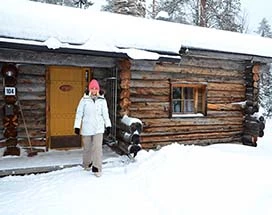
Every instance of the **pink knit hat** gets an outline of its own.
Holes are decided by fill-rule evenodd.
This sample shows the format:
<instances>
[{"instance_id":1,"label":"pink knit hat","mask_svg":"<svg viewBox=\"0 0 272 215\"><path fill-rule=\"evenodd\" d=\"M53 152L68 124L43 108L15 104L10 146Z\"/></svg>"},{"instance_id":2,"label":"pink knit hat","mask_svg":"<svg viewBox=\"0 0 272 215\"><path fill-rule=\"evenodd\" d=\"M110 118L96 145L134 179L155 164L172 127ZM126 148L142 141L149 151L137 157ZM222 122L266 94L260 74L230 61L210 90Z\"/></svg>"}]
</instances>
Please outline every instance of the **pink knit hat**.
<instances>
[{"instance_id":1,"label":"pink knit hat","mask_svg":"<svg viewBox=\"0 0 272 215\"><path fill-rule=\"evenodd\" d=\"M99 91L100 89L98 81L94 79L93 78L89 84L89 90L94 89L95 89Z\"/></svg>"}]
</instances>

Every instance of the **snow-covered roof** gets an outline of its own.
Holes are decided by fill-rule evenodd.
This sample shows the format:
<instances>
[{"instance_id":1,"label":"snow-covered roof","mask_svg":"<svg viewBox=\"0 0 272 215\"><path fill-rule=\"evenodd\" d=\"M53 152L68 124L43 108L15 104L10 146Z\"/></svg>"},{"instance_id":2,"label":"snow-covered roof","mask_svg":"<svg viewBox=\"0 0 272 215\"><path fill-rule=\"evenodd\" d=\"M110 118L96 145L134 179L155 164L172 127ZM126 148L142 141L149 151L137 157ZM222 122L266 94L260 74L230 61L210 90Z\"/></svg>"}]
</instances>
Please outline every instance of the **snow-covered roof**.
<instances>
[{"instance_id":1,"label":"snow-covered roof","mask_svg":"<svg viewBox=\"0 0 272 215\"><path fill-rule=\"evenodd\" d=\"M205 50L218 51L243 54L266 57L272 57L272 39L262 37L254 35L243 34L200 27L168 22L135 17L131 16L81 9L41 3L23 0L8 0L0 3L0 42L10 42L46 46L50 49L67 48L108 52L125 53L132 58L137 59L157 59L160 53L165 53L178 54L181 47Z\"/></svg>"}]
</instances>

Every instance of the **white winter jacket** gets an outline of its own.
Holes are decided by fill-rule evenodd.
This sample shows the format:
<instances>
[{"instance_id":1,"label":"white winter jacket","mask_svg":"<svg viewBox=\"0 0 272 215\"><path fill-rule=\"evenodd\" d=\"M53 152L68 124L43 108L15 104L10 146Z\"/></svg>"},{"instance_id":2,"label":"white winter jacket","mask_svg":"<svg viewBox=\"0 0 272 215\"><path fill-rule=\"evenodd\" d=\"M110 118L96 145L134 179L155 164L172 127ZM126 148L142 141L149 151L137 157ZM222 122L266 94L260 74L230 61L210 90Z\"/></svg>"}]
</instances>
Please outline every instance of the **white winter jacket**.
<instances>
[{"instance_id":1,"label":"white winter jacket","mask_svg":"<svg viewBox=\"0 0 272 215\"><path fill-rule=\"evenodd\" d=\"M81 135L87 136L88 135L93 135L101 133L104 133L105 127L111 127L111 122L109 116L107 104L106 100L103 96L99 96L94 100L89 96L84 95L81 99L78 105L74 124L74 128L81 128Z\"/></svg>"}]
</instances>

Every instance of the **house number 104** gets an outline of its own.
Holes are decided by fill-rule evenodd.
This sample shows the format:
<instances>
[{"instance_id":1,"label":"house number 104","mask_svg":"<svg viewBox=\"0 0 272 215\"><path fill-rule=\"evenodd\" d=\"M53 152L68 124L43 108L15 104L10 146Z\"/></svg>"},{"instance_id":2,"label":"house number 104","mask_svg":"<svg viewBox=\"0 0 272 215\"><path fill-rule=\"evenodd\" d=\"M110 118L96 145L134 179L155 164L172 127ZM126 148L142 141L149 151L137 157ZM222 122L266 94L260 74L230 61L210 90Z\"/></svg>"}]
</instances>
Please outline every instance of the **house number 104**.
<instances>
[{"instance_id":1,"label":"house number 104","mask_svg":"<svg viewBox=\"0 0 272 215\"><path fill-rule=\"evenodd\" d=\"M5 87L5 96L12 96L16 95L16 91L15 87Z\"/></svg>"}]
</instances>

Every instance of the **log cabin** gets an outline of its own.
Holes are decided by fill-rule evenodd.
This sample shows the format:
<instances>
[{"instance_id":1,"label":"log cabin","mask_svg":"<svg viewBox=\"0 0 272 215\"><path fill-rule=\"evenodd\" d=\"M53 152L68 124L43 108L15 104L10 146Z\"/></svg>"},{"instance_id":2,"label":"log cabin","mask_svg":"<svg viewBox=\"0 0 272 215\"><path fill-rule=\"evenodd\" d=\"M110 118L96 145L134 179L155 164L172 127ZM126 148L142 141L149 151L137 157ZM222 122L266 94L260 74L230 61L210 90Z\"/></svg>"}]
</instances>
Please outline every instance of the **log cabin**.
<instances>
[{"instance_id":1,"label":"log cabin","mask_svg":"<svg viewBox=\"0 0 272 215\"><path fill-rule=\"evenodd\" d=\"M124 134L138 131L142 148L152 149L173 143L203 145L222 143L230 143L257 146L258 137L263 137L264 121L263 117L255 117L259 110L259 89L260 75L272 61L272 40L261 37L160 21L103 12L93 12L53 5L47 5L35 2L24 2L19 11L10 3L6 2L0 10L0 19L2 24L0 28L0 76L2 97L0 95L0 117L3 122L0 126L0 147L6 147L6 154L19 155L19 149L31 146L46 149L72 149L81 147L80 137L74 134L73 125L76 107L91 79L96 78L105 92L113 126L112 135L116 140L115 149L126 154L132 138L126 138ZM125 116L138 119L141 123L127 125L121 122ZM36 8L30 13L29 8Z\"/></svg>"}]
</instances>

